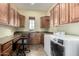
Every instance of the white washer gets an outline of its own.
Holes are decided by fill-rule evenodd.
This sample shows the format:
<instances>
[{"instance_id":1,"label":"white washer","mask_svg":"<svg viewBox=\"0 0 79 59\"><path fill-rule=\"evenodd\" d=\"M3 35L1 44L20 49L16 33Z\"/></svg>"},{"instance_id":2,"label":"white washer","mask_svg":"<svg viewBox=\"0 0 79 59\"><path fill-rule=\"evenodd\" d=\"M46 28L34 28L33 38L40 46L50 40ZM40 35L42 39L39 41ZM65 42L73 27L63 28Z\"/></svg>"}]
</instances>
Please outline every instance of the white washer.
<instances>
[{"instance_id":1,"label":"white washer","mask_svg":"<svg viewBox=\"0 0 79 59\"><path fill-rule=\"evenodd\" d=\"M53 34L44 34L44 49L47 55L50 56L51 56L51 49L50 42L53 36Z\"/></svg>"},{"instance_id":2,"label":"white washer","mask_svg":"<svg viewBox=\"0 0 79 59\"><path fill-rule=\"evenodd\" d=\"M65 54L65 56L79 56L79 38L77 41L75 37L69 38L66 37L64 41Z\"/></svg>"}]
</instances>

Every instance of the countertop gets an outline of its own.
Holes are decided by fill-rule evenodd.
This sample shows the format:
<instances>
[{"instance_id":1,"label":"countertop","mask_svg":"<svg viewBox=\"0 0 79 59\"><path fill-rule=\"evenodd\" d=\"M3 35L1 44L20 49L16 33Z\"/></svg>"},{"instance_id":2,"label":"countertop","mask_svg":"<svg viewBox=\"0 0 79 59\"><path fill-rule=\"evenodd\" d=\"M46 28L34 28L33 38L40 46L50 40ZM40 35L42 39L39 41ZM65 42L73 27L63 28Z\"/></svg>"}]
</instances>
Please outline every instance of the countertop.
<instances>
[{"instance_id":1,"label":"countertop","mask_svg":"<svg viewBox=\"0 0 79 59\"><path fill-rule=\"evenodd\" d=\"M3 44L9 41L21 36L22 35L11 35L9 36L5 36L7 37L0 38L0 44Z\"/></svg>"},{"instance_id":2,"label":"countertop","mask_svg":"<svg viewBox=\"0 0 79 59\"><path fill-rule=\"evenodd\" d=\"M79 36L71 35L65 35L62 37L63 36L58 36L51 34L46 34L48 33L44 34L47 35L52 38L59 38L63 40L69 40L67 41L76 40L74 41L78 40L79 42Z\"/></svg>"},{"instance_id":3,"label":"countertop","mask_svg":"<svg viewBox=\"0 0 79 59\"><path fill-rule=\"evenodd\" d=\"M18 33L24 34L29 33L49 33L47 34L51 33L52 34L54 32L50 32L46 31L48 32L44 31L32 31L34 32L26 31L16 31L15 34Z\"/></svg>"},{"instance_id":4,"label":"countertop","mask_svg":"<svg viewBox=\"0 0 79 59\"><path fill-rule=\"evenodd\" d=\"M65 35L65 38L63 39L68 40L78 40L79 42L79 36L69 35Z\"/></svg>"}]
</instances>

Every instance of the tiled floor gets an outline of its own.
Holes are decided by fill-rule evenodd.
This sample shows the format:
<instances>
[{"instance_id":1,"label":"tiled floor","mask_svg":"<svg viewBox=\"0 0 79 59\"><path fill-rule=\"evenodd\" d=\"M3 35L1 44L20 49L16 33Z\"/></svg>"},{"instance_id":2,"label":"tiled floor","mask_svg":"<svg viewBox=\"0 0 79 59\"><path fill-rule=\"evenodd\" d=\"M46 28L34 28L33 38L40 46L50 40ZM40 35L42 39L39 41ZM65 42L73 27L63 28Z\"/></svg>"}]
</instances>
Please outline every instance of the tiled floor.
<instances>
[{"instance_id":1,"label":"tiled floor","mask_svg":"<svg viewBox=\"0 0 79 59\"><path fill-rule=\"evenodd\" d=\"M28 53L26 53L26 56L46 56L44 49L42 45L32 45L30 49L32 51Z\"/></svg>"},{"instance_id":2,"label":"tiled floor","mask_svg":"<svg viewBox=\"0 0 79 59\"><path fill-rule=\"evenodd\" d=\"M42 45L31 45L29 54L26 50L26 56L46 56L46 54ZM13 56L16 56L16 53L13 53Z\"/></svg>"}]
</instances>

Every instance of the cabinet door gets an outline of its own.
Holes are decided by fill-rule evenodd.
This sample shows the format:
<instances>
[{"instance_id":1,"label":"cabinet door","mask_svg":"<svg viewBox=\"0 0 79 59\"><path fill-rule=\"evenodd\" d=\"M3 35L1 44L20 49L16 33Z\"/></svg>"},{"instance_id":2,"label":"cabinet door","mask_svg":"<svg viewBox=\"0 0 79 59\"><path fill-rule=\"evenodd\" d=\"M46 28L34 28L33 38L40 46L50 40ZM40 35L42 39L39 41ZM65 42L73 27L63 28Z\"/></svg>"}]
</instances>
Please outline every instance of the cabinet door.
<instances>
[{"instance_id":1,"label":"cabinet door","mask_svg":"<svg viewBox=\"0 0 79 59\"><path fill-rule=\"evenodd\" d=\"M14 24L16 28L18 25L17 17L18 17L17 11L15 11L15 19Z\"/></svg>"},{"instance_id":2,"label":"cabinet door","mask_svg":"<svg viewBox=\"0 0 79 59\"><path fill-rule=\"evenodd\" d=\"M48 22L50 22L49 19L50 21L49 16L46 16L44 21L46 22L44 22L45 28L49 28L50 23Z\"/></svg>"},{"instance_id":3,"label":"cabinet door","mask_svg":"<svg viewBox=\"0 0 79 59\"><path fill-rule=\"evenodd\" d=\"M52 21L52 25L54 25L54 17L53 13L54 15L53 8L50 12L50 21Z\"/></svg>"},{"instance_id":4,"label":"cabinet door","mask_svg":"<svg viewBox=\"0 0 79 59\"><path fill-rule=\"evenodd\" d=\"M58 26L59 24L59 4L57 4L54 8L53 10L54 14L54 26Z\"/></svg>"},{"instance_id":5,"label":"cabinet door","mask_svg":"<svg viewBox=\"0 0 79 59\"><path fill-rule=\"evenodd\" d=\"M35 41L35 33L31 33L30 38L31 36L31 44L36 44Z\"/></svg>"},{"instance_id":6,"label":"cabinet door","mask_svg":"<svg viewBox=\"0 0 79 59\"><path fill-rule=\"evenodd\" d=\"M17 27L20 27L20 17L18 12L17 15Z\"/></svg>"},{"instance_id":7,"label":"cabinet door","mask_svg":"<svg viewBox=\"0 0 79 59\"><path fill-rule=\"evenodd\" d=\"M1 55L6 56L11 56L12 52L11 54L12 50L12 45L10 46L4 51L3 50L3 54Z\"/></svg>"},{"instance_id":8,"label":"cabinet door","mask_svg":"<svg viewBox=\"0 0 79 59\"><path fill-rule=\"evenodd\" d=\"M41 41L41 37L40 33L35 33L35 44L40 44L41 43L40 39Z\"/></svg>"},{"instance_id":9,"label":"cabinet door","mask_svg":"<svg viewBox=\"0 0 79 59\"><path fill-rule=\"evenodd\" d=\"M41 17L41 28L44 28L45 25L43 24L45 23L43 19L43 17Z\"/></svg>"},{"instance_id":10,"label":"cabinet door","mask_svg":"<svg viewBox=\"0 0 79 59\"><path fill-rule=\"evenodd\" d=\"M71 23L74 22L75 16L75 3L71 3L70 6L70 21Z\"/></svg>"},{"instance_id":11,"label":"cabinet door","mask_svg":"<svg viewBox=\"0 0 79 59\"><path fill-rule=\"evenodd\" d=\"M0 23L4 24L8 24L8 4L6 3L0 3Z\"/></svg>"},{"instance_id":12,"label":"cabinet door","mask_svg":"<svg viewBox=\"0 0 79 59\"><path fill-rule=\"evenodd\" d=\"M69 14L68 13L69 11L68 7L69 9L69 5L66 3L61 3L60 6L60 24L65 24L69 22L69 18L68 20Z\"/></svg>"},{"instance_id":13,"label":"cabinet door","mask_svg":"<svg viewBox=\"0 0 79 59\"><path fill-rule=\"evenodd\" d=\"M14 21L15 17L14 19L15 14L15 10L10 6L9 11L9 25L14 26Z\"/></svg>"},{"instance_id":14,"label":"cabinet door","mask_svg":"<svg viewBox=\"0 0 79 59\"><path fill-rule=\"evenodd\" d=\"M43 46L44 44L44 33L40 33L40 42Z\"/></svg>"},{"instance_id":15,"label":"cabinet door","mask_svg":"<svg viewBox=\"0 0 79 59\"><path fill-rule=\"evenodd\" d=\"M79 22L79 3L71 3L70 6L70 21L71 23L78 22Z\"/></svg>"},{"instance_id":16,"label":"cabinet door","mask_svg":"<svg viewBox=\"0 0 79 59\"><path fill-rule=\"evenodd\" d=\"M50 22L49 24L50 21L49 16L45 16L41 17L41 28L49 28Z\"/></svg>"},{"instance_id":17,"label":"cabinet door","mask_svg":"<svg viewBox=\"0 0 79 59\"><path fill-rule=\"evenodd\" d=\"M25 16L21 15L19 15L20 17L20 27L24 27L25 25Z\"/></svg>"},{"instance_id":18,"label":"cabinet door","mask_svg":"<svg viewBox=\"0 0 79 59\"><path fill-rule=\"evenodd\" d=\"M75 3L75 20L73 21L78 22L79 22L79 3Z\"/></svg>"}]
</instances>

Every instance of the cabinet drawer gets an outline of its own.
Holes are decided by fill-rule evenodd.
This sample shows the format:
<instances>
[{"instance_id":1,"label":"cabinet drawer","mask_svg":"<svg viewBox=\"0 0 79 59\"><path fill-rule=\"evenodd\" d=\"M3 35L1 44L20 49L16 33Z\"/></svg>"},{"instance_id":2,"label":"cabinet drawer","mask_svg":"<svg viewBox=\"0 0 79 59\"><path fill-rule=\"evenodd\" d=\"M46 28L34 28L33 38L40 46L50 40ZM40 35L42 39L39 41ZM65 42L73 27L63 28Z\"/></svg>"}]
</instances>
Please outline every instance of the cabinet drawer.
<instances>
[{"instance_id":1,"label":"cabinet drawer","mask_svg":"<svg viewBox=\"0 0 79 59\"><path fill-rule=\"evenodd\" d=\"M12 41L10 41L2 45L3 49L3 51L7 49L11 44L12 46Z\"/></svg>"},{"instance_id":2,"label":"cabinet drawer","mask_svg":"<svg viewBox=\"0 0 79 59\"><path fill-rule=\"evenodd\" d=\"M3 56L9 56L11 53L12 49L12 45L9 47L4 51L3 52Z\"/></svg>"}]
</instances>

